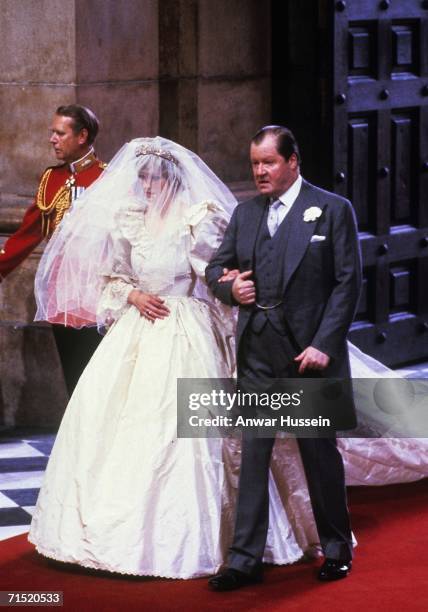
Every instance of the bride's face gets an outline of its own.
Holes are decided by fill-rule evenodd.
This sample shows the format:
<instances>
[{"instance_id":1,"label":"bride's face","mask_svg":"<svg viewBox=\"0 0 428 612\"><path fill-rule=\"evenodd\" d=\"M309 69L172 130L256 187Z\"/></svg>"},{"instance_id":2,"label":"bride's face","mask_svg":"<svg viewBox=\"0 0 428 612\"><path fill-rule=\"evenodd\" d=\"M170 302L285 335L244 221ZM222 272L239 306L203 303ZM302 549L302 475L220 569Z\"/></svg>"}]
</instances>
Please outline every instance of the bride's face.
<instances>
[{"instance_id":1,"label":"bride's face","mask_svg":"<svg viewBox=\"0 0 428 612\"><path fill-rule=\"evenodd\" d=\"M156 158L150 160L140 168L138 173L139 181L139 187L142 191L142 196L146 205L146 213L164 218L170 209L172 203L175 202L179 186L179 182L175 175L175 166L171 168L171 162L160 158Z\"/></svg>"},{"instance_id":2,"label":"bride's face","mask_svg":"<svg viewBox=\"0 0 428 612\"><path fill-rule=\"evenodd\" d=\"M168 181L159 173L154 172L149 175L144 174L140 175L140 179L142 183L144 194L146 198L149 203L156 201L165 189L166 189Z\"/></svg>"}]
</instances>

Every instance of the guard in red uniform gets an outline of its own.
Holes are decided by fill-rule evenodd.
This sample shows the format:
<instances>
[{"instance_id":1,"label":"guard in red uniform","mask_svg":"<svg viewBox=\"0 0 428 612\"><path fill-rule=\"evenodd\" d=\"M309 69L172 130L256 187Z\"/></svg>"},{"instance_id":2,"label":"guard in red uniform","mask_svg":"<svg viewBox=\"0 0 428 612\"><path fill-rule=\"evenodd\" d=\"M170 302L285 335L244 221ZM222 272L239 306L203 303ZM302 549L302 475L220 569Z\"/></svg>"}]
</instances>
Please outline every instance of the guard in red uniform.
<instances>
[{"instance_id":1,"label":"guard in red uniform","mask_svg":"<svg viewBox=\"0 0 428 612\"><path fill-rule=\"evenodd\" d=\"M95 155L93 145L98 132L99 124L97 117L91 110L79 105L67 105L57 109L52 121L50 142L53 146L56 157L62 164L47 168L42 175L34 202L26 212L20 227L6 242L0 253L0 281L17 267L34 249L44 239L49 239L55 229L76 198L100 176L105 166ZM86 328L79 330L54 324L53 328L68 390L70 394L101 338L95 328Z\"/></svg>"}]
</instances>

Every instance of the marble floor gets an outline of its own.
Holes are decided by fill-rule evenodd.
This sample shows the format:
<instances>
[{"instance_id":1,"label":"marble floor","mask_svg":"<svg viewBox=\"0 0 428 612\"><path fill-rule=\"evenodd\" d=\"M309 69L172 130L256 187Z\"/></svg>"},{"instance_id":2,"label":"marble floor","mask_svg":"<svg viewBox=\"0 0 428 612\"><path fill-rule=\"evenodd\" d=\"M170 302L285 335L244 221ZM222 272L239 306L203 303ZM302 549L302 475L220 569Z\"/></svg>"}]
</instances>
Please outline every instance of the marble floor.
<instances>
[{"instance_id":1,"label":"marble floor","mask_svg":"<svg viewBox=\"0 0 428 612\"><path fill-rule=\"evenodd\" d=\"M35 432L31 430L16 430L9 432L4 432L0 437L0 541L28 531L32 514L55 437L54 432Z\"/></svg>"}]
</instances>

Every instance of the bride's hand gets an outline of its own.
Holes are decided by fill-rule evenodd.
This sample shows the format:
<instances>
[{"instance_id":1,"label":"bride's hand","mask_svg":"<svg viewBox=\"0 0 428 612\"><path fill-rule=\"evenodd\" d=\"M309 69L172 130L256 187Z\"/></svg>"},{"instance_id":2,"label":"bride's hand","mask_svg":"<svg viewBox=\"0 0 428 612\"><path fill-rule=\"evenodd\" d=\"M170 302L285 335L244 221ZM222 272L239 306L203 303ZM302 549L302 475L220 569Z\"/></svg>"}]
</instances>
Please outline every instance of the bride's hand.
<instances>
[{"instance_id":1,"label":"bride's hand","mask_svg":"<svg viewBox=\"0 0 428 612\"><path fill-rule=\"evenodd\" d=\"M219 283L230 281L234 281L235 279L239 274L239 270L237 269L233 269L231 270L227 268L223 268L223 274L218 280Z\"/></svg>"},{"instance_id":2,"label":"bride's hand","mask_svg":"<svg viewBox=\"0 0 428 612\"><path fill-rule=\"evenodd\" d=\"M133 289L128 296L128 302L137 308L142 316L153 322L157 319L163 319L168 316L170 312L167 306L164 305L164 301L155 295L145 293L137 289Z\"/></svg>"}]
</instances>

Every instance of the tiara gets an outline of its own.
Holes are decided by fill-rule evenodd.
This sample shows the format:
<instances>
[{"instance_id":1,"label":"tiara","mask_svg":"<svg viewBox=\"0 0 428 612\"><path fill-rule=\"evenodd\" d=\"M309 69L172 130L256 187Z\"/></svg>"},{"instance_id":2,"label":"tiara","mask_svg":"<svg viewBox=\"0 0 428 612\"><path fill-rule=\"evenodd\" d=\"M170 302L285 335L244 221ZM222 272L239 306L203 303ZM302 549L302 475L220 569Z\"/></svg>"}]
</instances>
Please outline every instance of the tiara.
<instances>
[{"instance_id":1,"label":"tiara","mask_svg":"<svg viewBox=\"0 0 428 612\"><path fill-rule=\"evenodd\" d=\"M135 152L135 156L150 155L154 155L165 159L173 163L178 166L178 161L170 152L160 148L156 148L151 145L146 144L137 148Z\"/></svg>"}]
</instances>

